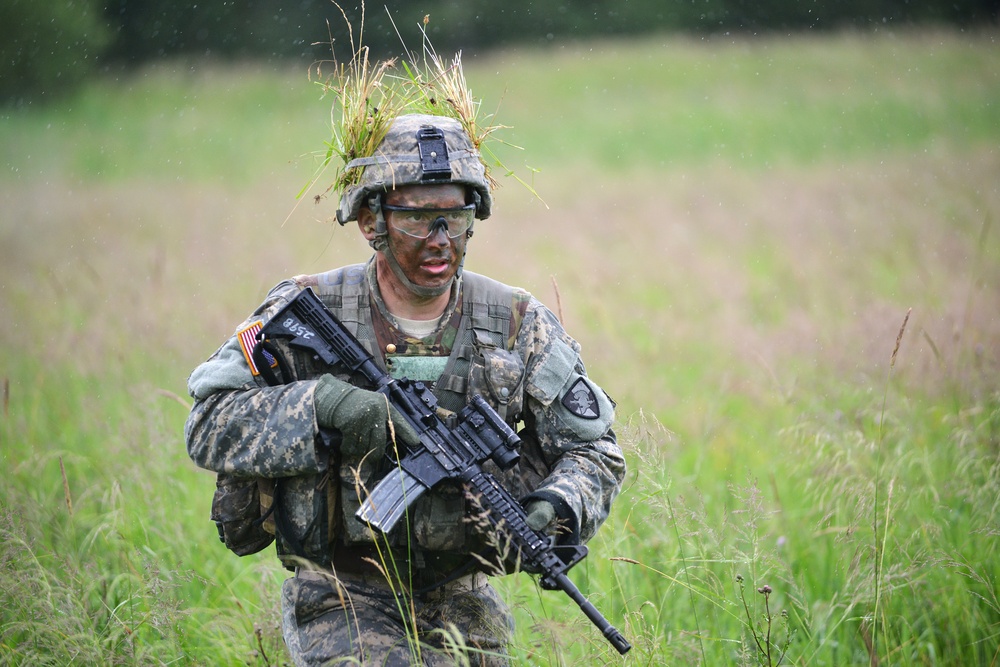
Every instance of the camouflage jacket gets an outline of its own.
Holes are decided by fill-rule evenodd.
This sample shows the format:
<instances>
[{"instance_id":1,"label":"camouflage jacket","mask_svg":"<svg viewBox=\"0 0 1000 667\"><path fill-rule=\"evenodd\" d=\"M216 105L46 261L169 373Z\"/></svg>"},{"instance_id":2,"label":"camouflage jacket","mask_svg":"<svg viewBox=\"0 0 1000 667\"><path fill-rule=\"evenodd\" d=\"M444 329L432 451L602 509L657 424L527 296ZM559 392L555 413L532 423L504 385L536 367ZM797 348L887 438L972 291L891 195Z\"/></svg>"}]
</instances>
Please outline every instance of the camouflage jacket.
<instances>
[{"instance_id":1,"label":"camouflage jacket","mask_svg":"<svg viewBox=\"0 0 1000 667\"><path fill-rule=\"evenodd\" d=\"M317 377L328 372L350 381L342 371L279 344L296 380L273 388L263 381L249 353L252 333L301 289L311 287L334 315L345 324L385 369L398 376L431 372L436 381L434 391L443 407L457 412L472 394L482 395L522 436L521 462L506 473L486 465L518 499L543 498L552 502L566 529L562 541L583 543L591 537L606 518L625 474L625 462L612 430L614 404L586 374L577 343L565 331L552 312L526 292L466 271L456 283L449 305L435 333L419 341L400 333L374 287L374 261L312 276L300 276L275 286L262 304L212 356L192 373L187 386L195 402L185 427L188 454L198 466L237 477L273 478L279 483L275 503L290 536L278 530L278 554L289 564L295 555L326 563L331 546L370 543L369 530L354 518L362 488L370 489L387 470L383 461L342 461L319 444L313 398ZM417 500L409 525L395 530L394 542L437 552L469 553L483 546L468 518L471 510L461 489L443 483Z\"/></svg>"}]
</instances>

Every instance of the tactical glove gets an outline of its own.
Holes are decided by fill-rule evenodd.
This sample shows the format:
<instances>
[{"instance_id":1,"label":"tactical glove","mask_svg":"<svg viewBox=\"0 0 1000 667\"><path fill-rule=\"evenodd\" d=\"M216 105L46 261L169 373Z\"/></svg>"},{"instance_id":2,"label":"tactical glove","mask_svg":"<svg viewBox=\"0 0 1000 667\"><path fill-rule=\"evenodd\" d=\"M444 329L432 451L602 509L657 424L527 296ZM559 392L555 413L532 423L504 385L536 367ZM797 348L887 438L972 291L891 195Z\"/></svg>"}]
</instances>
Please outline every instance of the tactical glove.
<instances>
[{"instance_id":1,"label":"tactical glove","mask_svg":"<svg viewBox=\"0 0 1000 667\"><path fill-rule=\"evenodd\" d=\"M526 521L530 528L536 531L551 535L554 534L556 527L556 514L554 506L549 502L545 500L531 500L526 507Z\"/></svg>"},{"instance_id":2,"label":"tactical glove","mask_svg":"<svg viewBox=\"0 0 1000 667\"><path fill-rule=\"evenodd\" d=\"M417 442L417 435L410 426L388 402L384 395L357 387L327 374L318 380L314 398L317 422L320 427L336 429L342 434L340 450L345 457L359 459L370 453L377 458L383 455L389 438L387 425L391 416L395 436L398 442L410 444Z\"/></svg>"}]
</instances>

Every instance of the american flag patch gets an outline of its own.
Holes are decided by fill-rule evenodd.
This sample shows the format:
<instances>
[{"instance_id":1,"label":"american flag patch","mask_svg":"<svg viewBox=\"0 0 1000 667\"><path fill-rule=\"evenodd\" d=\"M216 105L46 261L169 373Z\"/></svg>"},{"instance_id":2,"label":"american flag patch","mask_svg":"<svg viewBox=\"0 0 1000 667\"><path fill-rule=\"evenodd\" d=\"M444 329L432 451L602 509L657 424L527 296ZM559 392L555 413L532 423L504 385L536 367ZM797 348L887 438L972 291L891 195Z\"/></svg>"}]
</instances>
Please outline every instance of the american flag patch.
<instances>
[{"instance_id":1,"label":"american flag patch","mask_svg":"<svg viewBox=\"0 0 1000 667\"><path fill-rule=\"evenodd\" d=\"M262 322L258 321L251 324L247 327L236 333L246 360L253 376L258 376L260 372L253 358L253 350L257 343L257 335L262 328ZM277 361L268 351L263 351L264 358L272 368L277 367Z\"/></svg>"}]
</instances>

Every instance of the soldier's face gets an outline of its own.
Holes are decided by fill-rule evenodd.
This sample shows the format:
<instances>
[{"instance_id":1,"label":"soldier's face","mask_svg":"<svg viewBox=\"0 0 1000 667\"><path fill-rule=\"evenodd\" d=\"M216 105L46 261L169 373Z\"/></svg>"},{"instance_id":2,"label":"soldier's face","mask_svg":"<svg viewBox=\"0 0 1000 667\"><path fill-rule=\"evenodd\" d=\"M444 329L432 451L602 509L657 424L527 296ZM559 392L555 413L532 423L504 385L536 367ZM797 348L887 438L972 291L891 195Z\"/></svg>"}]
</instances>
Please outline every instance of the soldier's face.
<instances>
[{"instance_id":1,"label":"soldier's face","mask_svg":"<svg viewBox=\"0 0 1000 667\"><path fill-rule=\"evenodd\" d=\"M394 227L393 218L400 213L386 210L385 215L388 231L388 241L398 263L409 280L422 287L436 288L447 284L456 275L466 248L467 237L464 233L455 238L451 238L446 227L436 225L427 238L421 239L405 233ZM436 185L416 185L400 187L385 194L385 204L402 207L436 209L455 209L466 205L466 192L463 186L451 184Z\"/></svg>"}]
</instances>

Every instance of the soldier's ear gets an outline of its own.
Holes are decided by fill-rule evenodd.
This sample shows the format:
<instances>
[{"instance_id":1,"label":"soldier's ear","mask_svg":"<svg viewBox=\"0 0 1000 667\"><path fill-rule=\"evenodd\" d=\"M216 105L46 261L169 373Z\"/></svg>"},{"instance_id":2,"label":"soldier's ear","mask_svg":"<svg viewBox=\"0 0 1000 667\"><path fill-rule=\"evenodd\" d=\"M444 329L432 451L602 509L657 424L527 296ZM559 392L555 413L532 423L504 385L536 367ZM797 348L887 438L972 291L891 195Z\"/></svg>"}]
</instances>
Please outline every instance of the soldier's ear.
<instances>
[{"instance_id":1,"label":"soldier's ear","mask_svg":"<svg viewBox=\"0 0 1000 667\"><path fill-rule=\"evenodd\" d=\"M366 240L370 241L375 238L375 215L366 207L361 207L358 213L358 225L360 230L366 239Z\"/></svg>"}]
</instances>

